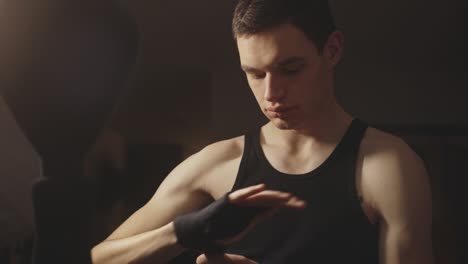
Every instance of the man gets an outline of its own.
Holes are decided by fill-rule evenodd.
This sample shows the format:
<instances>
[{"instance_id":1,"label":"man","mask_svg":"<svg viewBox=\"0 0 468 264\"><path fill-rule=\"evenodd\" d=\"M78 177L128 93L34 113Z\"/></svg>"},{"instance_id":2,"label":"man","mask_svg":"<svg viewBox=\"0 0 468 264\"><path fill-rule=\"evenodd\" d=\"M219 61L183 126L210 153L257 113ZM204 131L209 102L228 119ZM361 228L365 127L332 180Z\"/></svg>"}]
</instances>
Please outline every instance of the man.
<instances>
[{"instance_id":1,"label":"man","mask_svg":"<svg viewBox=\"0 0 468 264\"><path fill-rule=\"evenodd\" d=\"M334 68L339 62L343 48L343 36L335 27L327 2L323 0L240 0L234 13L233 30L239 51L241 66L245 72L251 89L261 109L270 122L246 135L212 144L183 162L169 174L150 201L133 215L107 239L93 249L92 256L95 263L164 263L187 248L201 251L196 263L432 263L431 234L431 195L425 168L419 157L400 139L371 127L346 113L334 98Z\"/></svg>"}]
</instances>

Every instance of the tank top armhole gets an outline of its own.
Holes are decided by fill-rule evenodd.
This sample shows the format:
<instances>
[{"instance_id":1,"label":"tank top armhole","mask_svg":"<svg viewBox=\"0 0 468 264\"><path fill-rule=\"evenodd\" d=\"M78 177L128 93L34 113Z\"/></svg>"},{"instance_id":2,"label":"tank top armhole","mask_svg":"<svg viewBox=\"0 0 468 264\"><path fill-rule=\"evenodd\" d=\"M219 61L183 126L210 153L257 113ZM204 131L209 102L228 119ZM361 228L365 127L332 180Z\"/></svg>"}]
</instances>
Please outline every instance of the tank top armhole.
<instances>
[{"instance_id":1,"label":"tank top armhole","mask_svg":"<svg viewBox=\"0 0 468 264\"><path fill-rule=\"evenodd\" d=\"M244 181L245 183L246 177L247 177L245 172L246 168L248 165L248 158L252 148L252 137L255 130L254 131L250 131L245 134L244 137L244 145L243 152L238 171L236 178L232 187L231 190L232 191L238 190Z\"/></svg>"},{"instance_id":2,"label":"tank top armhole","mask_svg":"<svg viewBox=\"0 0 468 264\"><path fill-rule=\"evenodd\" d=\"M352 163L352 172L348 182L350 198L352 199L352 204L356 204L356 209L365 222L368 223L371 228L377 228L378 223L374 223L370 220L362 207L362 199L357 189L356 185L357 169L360 147L363 139L368 128L368 124L361 120L357 119L355 121L355 126L351 136L353 140L349 141L354 145L352 147L353 153L351 161Z\"/></svg>"}]
</instances>

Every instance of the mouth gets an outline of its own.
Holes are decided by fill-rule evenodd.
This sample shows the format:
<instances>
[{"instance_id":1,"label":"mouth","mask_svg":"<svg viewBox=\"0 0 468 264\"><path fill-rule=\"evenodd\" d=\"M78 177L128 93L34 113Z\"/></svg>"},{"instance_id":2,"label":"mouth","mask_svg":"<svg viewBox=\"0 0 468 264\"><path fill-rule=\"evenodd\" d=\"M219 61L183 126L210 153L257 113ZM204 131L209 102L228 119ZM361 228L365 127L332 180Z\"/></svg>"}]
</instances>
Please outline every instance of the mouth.
<instances>
[{"instance_id":1,"label":"mouth","mask_svg":"<svg viewBox=\"0 0 468 264\"><path fill-rule=\"evenodd\" d=\"M279 118L283 117L292 110L295 108L293 107L288 107L280 106L278 107L271 107L265 108L266 113L270 116Z\"/></svg>"}]
</instances>

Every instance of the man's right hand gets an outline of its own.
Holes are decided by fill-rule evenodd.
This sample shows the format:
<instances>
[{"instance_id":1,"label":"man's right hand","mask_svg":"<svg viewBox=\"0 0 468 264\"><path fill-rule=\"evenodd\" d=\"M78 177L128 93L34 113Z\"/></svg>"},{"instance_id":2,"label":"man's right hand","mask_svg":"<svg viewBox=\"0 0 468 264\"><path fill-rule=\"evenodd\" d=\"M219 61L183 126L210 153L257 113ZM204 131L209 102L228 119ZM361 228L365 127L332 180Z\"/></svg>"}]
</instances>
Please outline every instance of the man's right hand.
<instances>
[{"instance_id":1,"label":"man's right hand","mask_svg":"<svg viewBox=\"0 0 468 264\"><path fill-rule=\"evenodd\" d=\"M260 184L235 191L224 196L201 210L177 217L174 222L177 238L180 245L203 252L218 252L222 251L223 247L240 239L254 226L259 222L269 217L275 213L280 209L286 207L300 209L305 208L305 202L290 194L278 191L271 190L267 190L265 184Z\"/></svg>"},{"instance_id":2,"label":"man's right hand","mask_svg":"<svg viewBox=\"0 0 468 264\"><path fill-rule=\"evenodd\" d=\"M306 202L296 197L289 193L271 190L267 190L265 184L261 184L252 186L237 190L228 195L230 202L241 207L260 207L266 209L255 215L251 220L248 226L240 233L232 237L217 242L227 245L239 240L258 223L270 217L276 213L282 208L304 209L306 205Z\"/></svg>"}]
</instances>

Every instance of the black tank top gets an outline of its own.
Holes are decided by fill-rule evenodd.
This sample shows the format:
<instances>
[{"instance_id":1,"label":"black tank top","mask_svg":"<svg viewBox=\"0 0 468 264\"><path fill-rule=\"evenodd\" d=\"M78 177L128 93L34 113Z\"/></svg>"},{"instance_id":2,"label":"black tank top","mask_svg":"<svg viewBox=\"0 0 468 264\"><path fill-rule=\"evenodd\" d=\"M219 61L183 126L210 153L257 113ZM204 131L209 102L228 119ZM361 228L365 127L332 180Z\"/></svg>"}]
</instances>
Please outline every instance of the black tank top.
<instances>
[{"instance_id":1,"label":"black tank top","mask_svg":"<svg viewBox=\"0 0 468 264\"><path fill-rule=\"evenodd\" d=\"M294 194L307 202L307 207L303 210L284 209L273 217L259 224L242 239L229 247L227 253L242 255L261 263L272 264L303 263L332 264L345 263L374 264L378 263L378 228L369 221L364 212L357 194L355 182L355 170L360 143L367 127L365 123L355 118L344 135L329 157L317 168L310 172L299 175L291 175L279 172L271 166L266 158L260 145L259 129L246 134L244 151L237 177L232 189L234 190L260 183L264 183L271 189L286 191Z\"/></svg>"}]
</instances>

